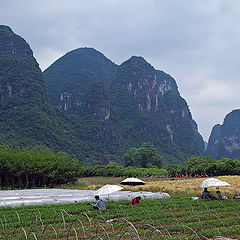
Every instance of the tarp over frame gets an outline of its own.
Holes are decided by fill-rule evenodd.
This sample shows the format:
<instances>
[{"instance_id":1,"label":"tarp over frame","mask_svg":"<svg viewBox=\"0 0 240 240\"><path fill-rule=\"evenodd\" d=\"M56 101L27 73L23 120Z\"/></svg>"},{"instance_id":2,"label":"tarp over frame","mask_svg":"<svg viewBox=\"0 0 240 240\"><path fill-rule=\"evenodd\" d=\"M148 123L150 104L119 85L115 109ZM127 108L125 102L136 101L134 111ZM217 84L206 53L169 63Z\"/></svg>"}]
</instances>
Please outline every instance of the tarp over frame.
<instances>
[{"instance_id":1,"label":"tarp over frame","mask_svg":"<svg viewBox=\"0 0 240 240\"><path fill-rule=\"evenodd\" d=\"M79 190L57 189L29 189L27 190L8 190L0 191L0 207L7 206L5 207L12 206L20 206L33 205L54 204L62 204L78 202L90 202L95 201L94 197L96 194L96 190ZM132 197L141 196L142 199L146 198L151 199L169 198L170 194L157 192L158 193L146 192L138 192L122 191L119 191L109 194L110 201L128 200ZM106 200L108 199L108 195L100 195L100 199Z\"/></svg>"}]
</instances>

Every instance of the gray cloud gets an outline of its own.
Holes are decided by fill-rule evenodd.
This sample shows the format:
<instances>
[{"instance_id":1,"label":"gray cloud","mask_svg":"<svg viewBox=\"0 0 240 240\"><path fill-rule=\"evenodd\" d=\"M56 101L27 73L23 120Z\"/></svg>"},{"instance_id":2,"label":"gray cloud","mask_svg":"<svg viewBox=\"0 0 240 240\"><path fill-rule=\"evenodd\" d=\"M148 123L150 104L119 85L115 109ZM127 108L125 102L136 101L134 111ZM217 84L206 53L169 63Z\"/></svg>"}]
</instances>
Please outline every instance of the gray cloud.
<instances>
[{"instance_id":1,"label":"gray cloud","mask_svg":"<svg viewBox=\"0 0 240 240\"><path fill-rule=\"evenodd\" d=\"M70 0L44 0L40 1L34 0L2 0L0 4L0 23L8 25L18 34L24 37L32 47L35 56L43 70L65 53L76 48L86 46L93 47L100 51L113 61L119 64L133 55L142 56L156 68L165 71L173 76L176 80L182 95L187 101L194 118L198 123L200 132L206 141L213 125L217 123L222 123L224 116L233 109L240 107L237 98L240 85L238 78L238 56L240 56L240 29L238 25L240 18L240 2L236 0L209 0L198 1L186 0L182 1L176 0L167 1L163 0Z\"/></svg>"}]
</instances>

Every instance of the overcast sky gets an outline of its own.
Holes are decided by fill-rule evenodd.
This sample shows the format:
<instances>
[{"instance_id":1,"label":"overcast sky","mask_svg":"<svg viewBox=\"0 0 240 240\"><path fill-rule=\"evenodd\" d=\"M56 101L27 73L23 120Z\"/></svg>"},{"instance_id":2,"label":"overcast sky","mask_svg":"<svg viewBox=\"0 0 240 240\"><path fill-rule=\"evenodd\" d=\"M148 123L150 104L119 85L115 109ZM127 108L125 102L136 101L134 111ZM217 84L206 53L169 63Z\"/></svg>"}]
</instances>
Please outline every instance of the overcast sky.
<instances>
[{"instance_id":1,"label":"overcast sky","mask_svg":"<svg viewBox=\"0 0 240 240\"><path fill-rule=\"evenodd\" d=\"M240 41L240 0L234 0L100 0L0 0L0 23L10 26L15 33L22 36L30 45L43 71L52 63L67 52L80 47L93 47L117 64L120 64L132 56L142 56L157 69L165 71L175 78L182 96L186 101L203 137L207 141L213 126L218 123L222 124L225 115L234 109L239 108L238 98L240 89L239 73Z\"/></svg>"}]
</instances>

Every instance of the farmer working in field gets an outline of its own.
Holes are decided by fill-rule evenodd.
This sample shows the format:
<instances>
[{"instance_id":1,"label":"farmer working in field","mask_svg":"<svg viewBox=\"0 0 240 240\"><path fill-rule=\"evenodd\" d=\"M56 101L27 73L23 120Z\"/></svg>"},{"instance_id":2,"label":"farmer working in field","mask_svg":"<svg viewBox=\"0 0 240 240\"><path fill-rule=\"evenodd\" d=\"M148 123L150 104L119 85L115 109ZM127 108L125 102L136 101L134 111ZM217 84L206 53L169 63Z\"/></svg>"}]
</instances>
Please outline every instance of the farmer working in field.
<instances>
[{"instance_id":1,"label":"farmer working in field","mask_svg":"<svg viewBox=\"0 0 240 240\"><path fill-rule=\"evenodd\" d=\"M104 201L99 198L100 197L96 195L95 198L97 202L96 204L92 204L90 205L94 208L92 209L101 210L106 210L106 207Z\"/></svg>"},{"instance_id":2,"label":"farmer working in field","mask_svg":"<svg viewBox=\"0 0 240 240\"><path fill-rule=\"evenodd\" d=\"M140 204L141 197L139 196L135 198L133 198L130 202L130 204L135 205L136 204Z\"/></svg>"},{"instance_id":3,"label":"farmer working in field","mask_svg":"<svg viewBox=\"0 0 240 240\"><path fill-rule=\"evenodd\" d=\"M216 191L216 192L218 195L218 200L220 200L229 199L227 197L223 195L220 191Z\"/></svg>"},{"instance_id":4,"label":"farmer working in field","mask_svg":"<svg viewBox=\"0 0 240 240\"><path fill-rule=\"evenodd\" d=\"M204 188L204 192L203 190L201 197L203 199L204 198L211 199L215 199L217 198L213 196L207 189L208 188Z\"/></svg>"}]
</instances>

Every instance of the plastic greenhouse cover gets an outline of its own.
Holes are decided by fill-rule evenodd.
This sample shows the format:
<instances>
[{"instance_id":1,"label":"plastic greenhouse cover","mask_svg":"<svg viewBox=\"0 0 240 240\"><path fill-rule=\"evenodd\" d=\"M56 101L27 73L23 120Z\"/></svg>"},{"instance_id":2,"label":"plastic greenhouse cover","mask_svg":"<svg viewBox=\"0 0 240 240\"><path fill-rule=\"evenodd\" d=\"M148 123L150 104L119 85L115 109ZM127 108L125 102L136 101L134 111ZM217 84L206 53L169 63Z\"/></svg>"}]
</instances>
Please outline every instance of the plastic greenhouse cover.
<instances>
[{"instance_id":1,"label":"plastic greenhouse cover","mask_svg":"<svg viewBox=\"0 0 240 240\"><path fill-rule=\"evenodd\" d=\"M96 194L96 190L79 190L57 189L29 189L27 190L6 190L0 191L0 207L7 206L5 207L12 206L20 206L33 205L54 204L61 204L79 202L91 202L96 201L94 197ZM100 198L104 200L118 201L121 200L129 200L140 195L142 199L157 199L168 198L171 196L167 193L163 193L159 192L154 193L150 192L140 192L122 191L118 191L107 195L100 195Z\"/></svg>"}]
</instances>

